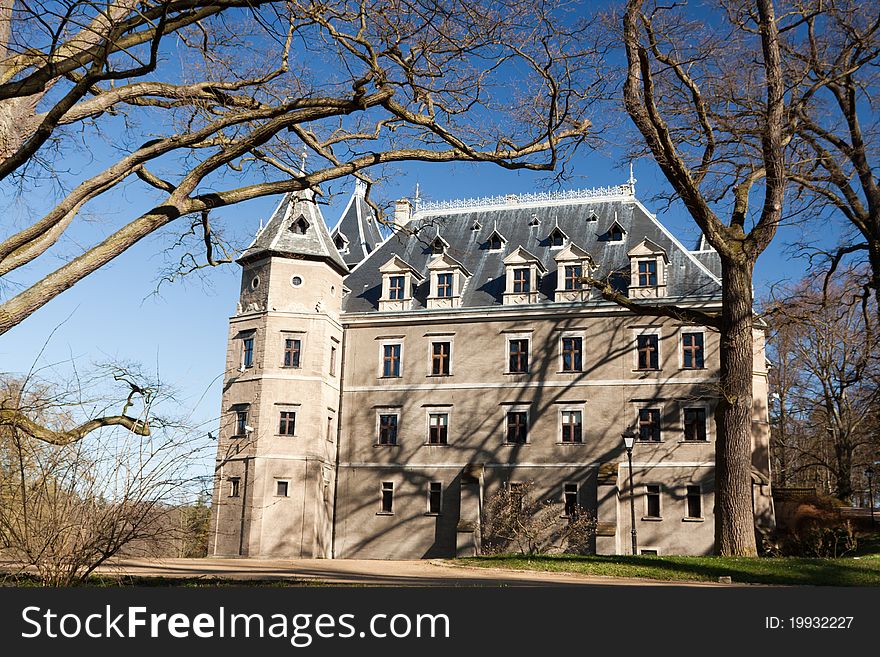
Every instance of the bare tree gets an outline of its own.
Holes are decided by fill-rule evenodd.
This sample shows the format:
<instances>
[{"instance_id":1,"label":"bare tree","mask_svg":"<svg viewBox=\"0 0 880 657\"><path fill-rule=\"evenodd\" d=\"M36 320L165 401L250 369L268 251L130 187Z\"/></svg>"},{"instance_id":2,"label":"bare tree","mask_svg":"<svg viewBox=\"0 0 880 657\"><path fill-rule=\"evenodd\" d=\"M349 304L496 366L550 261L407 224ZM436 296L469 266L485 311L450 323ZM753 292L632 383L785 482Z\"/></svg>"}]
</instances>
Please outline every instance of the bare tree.
<instances>
[{"instance_id":1,"label":"bare tree","mask_svg":"<svg viewBox=\"0 0 880 657\"><path fill-rule=\"evenodd\" d=\"M52 179L62 193L50 209L0 242L0 277L39 261L70 229L89 203L124 186L137 186L146 203L119 225L105 226L104 234L48 274L25 283L21 291L0 303L0 333L9 330L53 298L147 237L183 218L178 234L196 236L204 252L187 260L188 269L224 262L222 236L209 216L211 210L263 196L313 188L351 174L371 184L381 165L412 160L490 162L509 169L551 170L565 160L591 127L584 112L598 78L584 76L593 64L579 43L584 27L567 28L571 17L554 4L507 0L487 6L460 0L336 0L330 2L238 0L118 0L105 3L77 0L58 5L29 0L0 0L0 177L27 197L38 180ZM104 153L88 148L93 140L106 140L117 156L97 161L94 174L80 177L68 171L67 161L79 148L100 159Z\"/></svg>"},{"instance_id":2,"label":"bare tree","mask_svg":"<svg viewBox=\"0 0 880 657\"><path fill-rule=\"evenodd\" d=\"M772 327L771 354L774 361L771 378L778 397L777 419L772 436L776 454L781 455L786 478L793 483L812 483L845 503L850 503L863 467L873 462L880 449L876 433L880 425L880 345L873 299L865 294L855 282L862 277L851 272L846 278L823 287L822 281L813 276L791 289L777 292L765 306L766 316Z\"/></svg>"},{"instance_id":3,"label":"bare tree","mask_svg":"<svg viewBox=\"0 0 880 657\"><path fill-rule=\"evenodd\" d=\"M720 256L722 273L722 310L717 314L671 304L635 302L616 290L610 281L591 281L605 297L640 315L661 315L696 322L721 332L719 386L720 398L716 408L716 552L726 555L756 555L751 478L753 335L754 328L752 277L756 260L772 240L782 217L785 182L786 108L780 35L781 27L771 0L715 6L710 28L683 5L629 0L621 19L627 65L623 91L625 108L640 135L636 151L650 155L665 175L674 198L680 199L703 234ZM751 197L762 197L755 210Z\"/></svg>"},{"instance_id":4,"label":"bare tree","mask_svg":"<svg viewBox=\"0 0 880 657\"><path fill-rule=\"evenodd\" d=\"M19 422L0 425L0 555L21 572L35 572L45 585L62 586L82 581L98 567L131 545L163 547L173 536L168 522L180 506L192 500L203 484L193 470L194 464L208 458L212 445L198 434L177 423L157 422L151 436L138 435L120 427L101 428L73 441L46 441ZM6 408L16 404L21 414L35 419L34 423L48 427L81 424L81 416L94 414L93 401L81 385L65 387L46 381L5 378L1 381L0 396ZM55 435L70 435L63 428L57 428Z\"/></svg>"}]
</instances>

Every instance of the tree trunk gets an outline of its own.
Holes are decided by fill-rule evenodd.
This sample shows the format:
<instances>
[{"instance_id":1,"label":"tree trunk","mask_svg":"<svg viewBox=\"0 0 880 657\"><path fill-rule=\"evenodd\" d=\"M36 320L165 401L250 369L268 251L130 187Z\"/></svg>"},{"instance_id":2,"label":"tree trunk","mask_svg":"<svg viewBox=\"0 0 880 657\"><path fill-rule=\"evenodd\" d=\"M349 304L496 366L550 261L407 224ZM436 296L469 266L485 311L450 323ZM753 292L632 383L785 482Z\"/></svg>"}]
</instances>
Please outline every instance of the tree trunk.
<instances>
[{"instance_id":1,"label":"tree trunk","mask_svg":"<svg viewBox=\"0 0 880 657\"><path fill-rule=\"evenodd\" d=\"M836 458L836 470L835 475L836 481L835 490L835 497L841 501L850 504L852 500L853 491L852 484L852 455L853 450L848 444L847 438L840 434L837 438L838 442L835 446Z\"/></svg>"},{"instance_id":2,"label":"tree trunk","mask_svg":"<svg viewBox=\"0 0 880 657\"><path fill-rule=\"evenodd\" d=\"M877 305L876 309L878 317L878 321L880 321L880 220L876 225L878 234L868 241L869 260L871 271L871 286L873 287Z\"/></svg>"},{"instance_id":3,"label":"tree trunk","mask_svg":"<svg viewBox=\"0 0 880 657\"><path fill-rule=\"evenodd\" d=\"M716 413L715 548L717 554L731 556L753 556L757 554L755 536L751 476L753 352L752 275L751 263L738 263L722 256L723 304L721 316L720 380L721 396Z\"/></svg>"}]
</instances>

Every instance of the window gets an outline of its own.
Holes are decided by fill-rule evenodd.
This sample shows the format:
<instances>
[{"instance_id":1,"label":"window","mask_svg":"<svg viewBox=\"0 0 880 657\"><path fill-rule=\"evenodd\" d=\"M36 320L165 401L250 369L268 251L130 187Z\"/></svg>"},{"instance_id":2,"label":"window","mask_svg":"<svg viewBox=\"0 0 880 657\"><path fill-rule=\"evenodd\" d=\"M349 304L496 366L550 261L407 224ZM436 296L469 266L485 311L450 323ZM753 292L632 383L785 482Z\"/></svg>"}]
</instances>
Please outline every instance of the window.
<instances>
[{"instance_id":1,"label":"window","mask_svg":"<svg viewBox=\"0 0 880 657\"><path fill-rule=\"evenodd\" d=\"M707 417L705 408L699 407L697 408L685 408L683 412L684 418L684 437L685 441L707 441L706 423Z\"/></svg>"},{"instance_id":2,"label":"window","mask_svg":"<svg viewBox=\"0 0 880 657\"><path fill-rule=\"evenodd\" d=\"M524 485L520 482L510 482L508 485L508 490L510 498L514 506L520 511L522 511L524 494Z\"/></svg>"},{"instance_id":3,"label":"window","mask_svg":"<svg viewBox=\"0 0 880 657\"><path fill-rule=\"evenodd\" d=\"M428 444L441 445L447 444L448 417L448 413L431 413L429 416L429 427Z\"/></svg>"},{"instance_id":4,"label":"window","mask_svg":"<svg viewBox=\"0 0 880 657\"><path fill-rule=\"evenodd\" d=\"M562 231L557 228L550 233L549 239L549 244L551 248L559 248L563 246L564 242L565 236Z\"/></svg>"},{"instance_id":5,"label":"window","mask_svg":"<svg viewBox=\"0 0 880 657\"><path fill-rule=\"evenodd\" d=\"M490 237L488 241L488 247L490 251L501 251L503 243L501 237L497 233L493 233Z\"/></svg>"},{"instance_id":6,"label":"window","mask_svg":"<svg viewBox=\"0 0 880 657\"><path fill-rule=\"evenodd\" d=\"M608 240L614 242L623 241L623 232L621 228L616 224L609 229L608 234Z\"/></svg>"},{"instance_id":7,"label":"window","mask_svg":"<svg viewBox=\"0 0 880 657\"><path fill-rule=\"evenodd\" d=\"M526 444L528 435L528 413L525 411L512 411L507 413L507 423L506 442L509 444Z\"/></svg>"},{"instance_id":8,"label":"window","mask_svg":"<svg viewBox=\"0 0 880 657\"><path fill-rule=\"evenodd\" d=\"M564 290L574 290L581 289L582 285L580 279L583 273L583 269L581 265L566 265L564 268Z\"/></svg>"},{"instance_id":9,"label":"window","mask_svg":"<svg viewBox=\"0 0 880 657\"><path fill-rule=\"evenodd\" d=\"M248 416L248 409L237 409L236 412L235 435L240 436L245 435L246 431Z\"/></svg>"},{"instance_id":10,"label":"window","mask_svg":"<svg viewBox=\"0 0 880 657\"><path fill-rule=\"evenodd\" d=\"M309 226L309 223L302 214L290 225L291 231L295 234L301 235L305 235Z\"/></svg>"},{"instance_id":11,"label":"window","mask_svg":"<svg viewBox=\"0 0 880 657\"><path fill-rule=\"evenodd\" d=\"M564 502L564 514L566 517L573 518L577 516L579 507L578 498L578 485L575 483L565 483L563 492Z\"/></svg>"},{"instance_id":12,"label":"window","mask_svg":"<svg viewBox=\"0 0 880 657\"><path fill-rule=\"evenodd\" d=\"M686 487L687 518L702 518L701 486L697 485L690 485Z\"/></svg>"},{"instance_id":13,"label":"window","mask_svg":"<svg viewBox=\"0 0 880 657\"><path fill-rule=\"evenodd\" d=\"M230 478L229 483L230 481L230 490L229 497L240 497L240 478Z\"/></svg>"},{"instance_id":14,"label":"window","mask_svg":"<svg viewBox=\"0 0 880 657\"><path fill-rule=\"evenodd\" d=\"M398 414L380 414L379 419L379 426L378 445L397 445L398 427Z\"/></svg>"},{"instance_id":15,"label":"window","mask_svg":"<svg viewBox=\"0 0 880 657\"><path fill-rule=\"evenodd\" d=\"M387 514L393 514L393 504L394 486L393 482L381 482L381 508L380 513Z\"/></svg>"},{"instance_id":16,"label":"window","mask_svg":"<svg viewBox=\"0 0 880 657\"><path fill-rule=\"evenodd\" d=\"M247 336L242 341L242 368L249 368L253 366L254 346L254 336Z\"/></svg>"},{"instance_id":17,"label":"window","mask_svg":"<svg viewBox=\"0 0 880 657\"><path fill-rule=\"evenodd\" d=\"M530 268L517 268L513 270L513 293L530 293Z\"/></svg>"},{"instance_id":18,"label":"window","mask_svg":"<svg viewBox=\"0 0 880 657\"><path fill-rule=\"evenodd\" d=\"M646 485L646 517L651 518L660 518L660 485Z\"/></svg>"},{"instance_id":19,"label":"window","mask_svg":"<svg viewBox=\"0 0 880 657\"><path fill-rule=\"evenodd\" d=\"M432 366L431 373L435 376L446 376L450 375L450 366L451 342L432 342Z\"/></svg>"},{"instance_id":20,"label":"window","mask_svg":"<svg viewBox=\"0 0 880 657\"><path fill-rule=\"evenodd\" d=\"M661 437L660 428L660 413L659 409L650 408L639 410L638 429L639 427L639 440L643 442L660 442Z\"/></svg>"},{"instance_id":21,"label":"window","mask_svg":"<svg viewBox=\"0 0 880 657\"><path fill-rule=\"evenodd\" d=\"M582 369L582 338L578 337L562 337L562 370L565 372L580 372Z\"/></svg>"},{"instance_id":22,"label":"window","mask_svg":"<svg viewBox=\"0 0 880 657\"><path fill-rule=\"evenodd\" d=\"M453 277L453 273L441 273L437 275L437 297L451 297L453 288L452 283Z\"/></svg>"},{"instance_id":23,"label":"window","mask_svg":"<svg viewBox=\"0 0 880 657\"><path fill-rule=\"evenodd\" d=\"M331 415L327 417L326 436L326 440L329 442L333 442L334 424L334 419Z\"/></svg>"},{"instance_id":24,"label":"window","mask_svg":"<svg viewBox=\"0 0 880 657\"><path fill-rule=\"evenodd\" d=\"M527 373L529 368L529 339L511 339L509 342L509 373Z\"/></svg>"},{"instance_id":25,"label":"window","mask_svg":"<svg viewBox=\"0 0 880 657\"><path fill-rule=\"evenodd\" d=\"M280 481L276 481L276 496L283 497L287 497L288 495L289 481L284 481L278 480Z\"/></svg>"},{"instance_id":26,"label":"window","mask_svg":"<svg viewBox=\"0 0 880 657\"><path fill-rule=\"evenodd\" d=\"M445 244L443 240L438 237L431 243L431 249L432 253L436 255L444 252L445 248Z\"/></svg>"},{"instance_id":27,"label":"window","mask_svg":"<svg viewBox=\"0 0 880 657\"><path fill-rule=\"evenodd\" d=\"M638 262L638 285L644 287L657 285L657 264L656 260L643 260Z\"/></svg>"},{"instance_id":28,"label":"window","mask_svg":"<svg viewBox=\"0 0 880 657\"><path fill-rule=\"evenodd\" d=\"M387 344L383 346L383 377L400 377L401 351L401 344Z\"/></svg>"},{"instance_id":29,"label":"window","mask_svg":"<svg viewBox=\"0 0 880 657\"><path fill-rule=\"evenodd\" d=\"M284 435L291 436L295 435L295 423L296 413L293 411L280 411L280 419L279 434Z\"/></svg>"},{"instance_id":30,"label":"window","mask_svg":"<svg viewBox=\"0 0 880 657\"><path fill-rule=\"evenodd\" d=\"M642 334L637 337L637 345L638 365L637 369L642 370L654 370L659 369L659 336L656 334Z\"/></svg>"},{"instance_id":31,"label":"window","mask_svg":"<svg viewBox=\"0 0 880 657\"><path fill-rule=\"evenodd\" d=\"M329 371L330 375L335 377L336 375L337 346L331 344L330 351L330 360Z\"/></svg>"},{"instance_id":32,"label":"window","mask_svg":"<svg viewBox=\"0 0 880 657\"><path fill-rule=\"evenodd\" d=\"M701 369L704 367L703 346L703 333L682 333L682 366L686 369Z\"/></svg>"},{"instance_id":33,"label":"window","mask_svg":"<svg viewBox=\"0 0 880 657\"><path fill-rule=\"evenodd\" d=\"M405 299L405 276L391 276L389 279L389 300L401 300Z\"/></svg>"},{"instance_id":34,"label":"window","mask_svg":"<svg viewBox=\"0 0 880 657\"><path fill-rule=\"evenodd\" d=\"M285 338L284 343L283 367L296 368L301 368L301 340L299 339Z\"/></svg>"},{"instance_id":35,"label":"window","mask_svg":"<svg viewBox=\"0 0 880 657\"><path fill-rule=\"evenodd\" d=\"M441 482L430 482L428 486L428 514L440 514L442 506L442 486Z\"/></svg>"},{"instance_id":36,"label":"window","mask_svg":"<svg viewBox=\"0 0 880 657\"><path fill-rule=\"evenodd\" d=\"M562 426L561 441L564 443L582 443L582 415L581 411L569 410L567 411L562 411Z\"/></svg>"}]
</instances>

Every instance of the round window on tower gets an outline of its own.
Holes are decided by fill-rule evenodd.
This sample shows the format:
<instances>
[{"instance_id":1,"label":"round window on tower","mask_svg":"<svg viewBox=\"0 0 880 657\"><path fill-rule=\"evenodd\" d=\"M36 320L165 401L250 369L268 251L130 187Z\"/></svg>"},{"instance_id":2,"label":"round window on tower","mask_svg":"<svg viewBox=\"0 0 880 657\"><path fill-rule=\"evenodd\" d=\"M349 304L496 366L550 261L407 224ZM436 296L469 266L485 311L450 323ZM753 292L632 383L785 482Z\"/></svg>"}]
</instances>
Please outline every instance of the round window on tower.
<instances>
[{"instance_id":1,"label":"round window on tower","mask_svg":"<svg viewBox=\"0 0 880 657\"><path fill-rule=\"evenodd\" d=\"M300 287L303 283L303 279L299 276L293 276L291 280L291 283L293 287Z\"/></svg>"},{"instance_id":2,"label":"round window on tower","mask_svg":"<svg viewBox=\"0 0 880 657\"><path fill-rule=\"evenodd\" d=\"M250 284L251 288L255 290L259 287L260 283L260 277L258 276L254 276Z\"/></svg>"}]
</instances>

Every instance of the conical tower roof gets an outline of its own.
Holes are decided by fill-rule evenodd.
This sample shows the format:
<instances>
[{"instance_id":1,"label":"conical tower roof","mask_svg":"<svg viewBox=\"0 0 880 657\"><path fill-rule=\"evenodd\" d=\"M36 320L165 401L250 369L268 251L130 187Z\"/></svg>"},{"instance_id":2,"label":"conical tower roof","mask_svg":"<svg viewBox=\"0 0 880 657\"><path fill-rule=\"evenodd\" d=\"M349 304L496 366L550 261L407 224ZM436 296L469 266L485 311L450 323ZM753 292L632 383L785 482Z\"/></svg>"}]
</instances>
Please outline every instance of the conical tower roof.
<instances>
[{"instance_id":1,"label":"conical tower roof","mask_svg":"<svg viewBox=\"0 0 880 657\"><path fill-rule=\"evenodd\" d=\"M355 190L346 207L340 220L331 233L334 244L341 246L340 250L347 265L352 268L368 256L383 240L372 209L367 203L365 197L365 186L358 180Z\"/></svg>"},{"instance_id":2,"label":"conical tower roof","mask_svg":"<svg viewBox=\"0 0 880 657\"><path fill-rule=\"evenodd\" d=\"M311 191L300 191L286 194L267 223L257 234L253 242L239 258L237 262L242 263L269 256L325 260L345 276L349 270L333 243L319 207Z\"/></svg>"}]
</instances>

